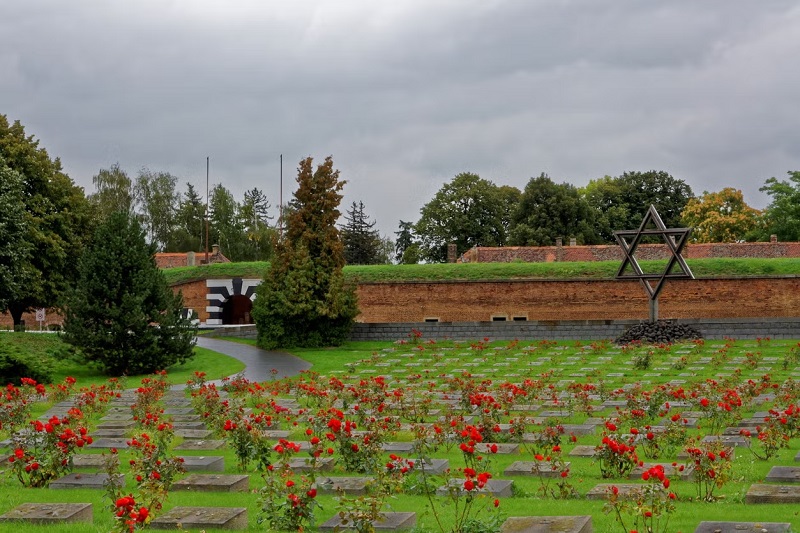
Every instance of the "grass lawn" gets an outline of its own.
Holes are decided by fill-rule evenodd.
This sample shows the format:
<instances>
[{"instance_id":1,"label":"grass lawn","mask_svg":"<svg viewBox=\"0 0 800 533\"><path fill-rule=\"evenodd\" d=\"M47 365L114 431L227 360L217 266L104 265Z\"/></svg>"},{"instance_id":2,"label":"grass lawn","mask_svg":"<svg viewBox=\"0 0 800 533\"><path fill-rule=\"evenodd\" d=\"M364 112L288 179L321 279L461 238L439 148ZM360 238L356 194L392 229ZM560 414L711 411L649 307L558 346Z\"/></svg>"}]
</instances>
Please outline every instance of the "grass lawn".
<instances>
[{"instance_id":1,"label":"grass lawn","mask_svg":"<svg viewBox=\"0 0 800 533\"><path fill-rule=\"evenodd\" d=\"M603 479L598 463L591 458L568 455L578 446L599 446L605 427L602 421L615 421L622 435L633 429L668 424L674 414L692 421L680 429L688 438L713 434L771 408L800 404L800 342L777 340L683 342L669 346L634 346L623 349L602 341L568 342L434 342L421 339L419 343L348 343L338 349L290 350L313 364L312 372L285 382L265 382L260 388L249 384L238 393L231 391L227 401L271 413L293 442L308 441L308 428L324 437L325 430L308 424L323 409L335 405L365 429L371 416L387 417L384 441L412 442L412 421L446 426L454 419L460 428L467 424L483 425L488 421L504 424L529 416L528 432L543 432L545 426L570 428L594 423L594 430L570 437L571 428L559 437L564 459L570 462L568 478L580 497L562 500L541 497L542 480L535 476L502 474L513 461L533 461L535 453L551 453L548 446L524 443L517 454L486 454L490 461L483 467L496 479L514 479L515 496L500 498L500 510L506 516L591 514L595 532L621 531L620 526L603 509L604 502L584 499L585 494L598 483L641 483L623 478ZM676 509L663 531L693 532L701 520L768 521L790 522L794 531L800 530L797 506L744 504L744 496L751 484L762 482L773 465L794 466L800 442L796 435L768 461L757 458L748 448L736 447L729 480L714 493L719 497L713 504L697 501L696 483L673 476L670 488L677 496ZM250 491L236 494L171 492L165 506L247 506L250 532L266 530L258 521L260 475L250 470ZM37 527L35 531L60 532L109 531L111 520L100 491L57 491L57 501L94 502L94 524ZM428 500L408 487L388 500L389 510L418 512L418 531L437 531ZM0 483L0 514L22 502L55 501L54 491L20 488L18 481L4 477ZM455 475L466 464L457 440L441 444L433 457L447 459ZM185 452L189 455L224 455L226 473L236 474L236 458L230 447L211 452ZM331 495L320 495L319 523L336 514L337 502ZM658 462L688 464L677 456L683 446L663 447ZM290 411L270 411L272 399L297 407ZM726 412L716 402L730 402L733 392L742 402ZM497 440L513 444L519 441L504 431L497 433ZM484 402L487 394L503 405L499 410ZM459 400L477 394L478 408ZM647 461L645 444L638 444L640 459ZM327 475L354 475L337 468ZM480 505L491 504L492 498L477 498ZM325 396L311 394L312 389L329 391ZM760 453L760 444L753 438L753 450ZM456 508L451 505L443 510L445 517ZM120 450L123 466L129 453ZM178 382L178 372L170 372L170 378ZM133 480L127 479L128 489L134 490ZM509 396L508 390L525 390ZM444 518L447 527L453 518Z\"/></svg>"}]
</instances>

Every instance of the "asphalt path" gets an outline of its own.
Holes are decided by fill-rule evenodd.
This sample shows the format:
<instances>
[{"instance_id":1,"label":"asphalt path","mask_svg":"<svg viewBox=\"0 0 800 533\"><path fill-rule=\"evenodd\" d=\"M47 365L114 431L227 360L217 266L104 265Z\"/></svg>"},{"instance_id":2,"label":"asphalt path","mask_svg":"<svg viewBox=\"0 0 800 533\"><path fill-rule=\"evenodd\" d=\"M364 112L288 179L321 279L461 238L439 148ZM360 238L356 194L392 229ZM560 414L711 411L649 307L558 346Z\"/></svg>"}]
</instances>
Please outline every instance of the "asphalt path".
<instances>
[{"instance_id":1,"label":"asphalt path","mask_svg":"<svg viewBox=\"0 0 800 533\"><path fill-rule=\"evenodd\" d=\"M296 376L302 371L311 368L311 364L293 355L283 352L268 351L250 345L201 336L197 336L197 346L221 353L234 358L244 363L245 367L242 375L249 381L258 382L266 381L270 379ZM273 370L277 372L273 375Z\"/></svg>"}]
</instances>

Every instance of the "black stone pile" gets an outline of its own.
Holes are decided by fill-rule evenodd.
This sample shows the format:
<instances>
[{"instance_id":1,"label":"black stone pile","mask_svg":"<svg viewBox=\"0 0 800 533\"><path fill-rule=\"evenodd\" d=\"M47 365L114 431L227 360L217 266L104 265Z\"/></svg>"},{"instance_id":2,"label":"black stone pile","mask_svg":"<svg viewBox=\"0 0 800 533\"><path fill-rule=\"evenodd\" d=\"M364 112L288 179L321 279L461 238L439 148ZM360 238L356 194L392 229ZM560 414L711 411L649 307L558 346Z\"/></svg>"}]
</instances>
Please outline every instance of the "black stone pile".
<instances>
[{"instance_id":1,"label":"black stone pile","mask_svg":"<svg viewBox=\"0 0 800 533\"><path fill-rule=\"evenodd\" d=\"M637 341L648 344L673 343L680 340L693 339L698 339L702 338L702 334L698 330L687 325L664 321L659 321L655 322L644 322L632 327L621 336L614 341L615 344L622 345Z\"/></svg>"}]
</instances>

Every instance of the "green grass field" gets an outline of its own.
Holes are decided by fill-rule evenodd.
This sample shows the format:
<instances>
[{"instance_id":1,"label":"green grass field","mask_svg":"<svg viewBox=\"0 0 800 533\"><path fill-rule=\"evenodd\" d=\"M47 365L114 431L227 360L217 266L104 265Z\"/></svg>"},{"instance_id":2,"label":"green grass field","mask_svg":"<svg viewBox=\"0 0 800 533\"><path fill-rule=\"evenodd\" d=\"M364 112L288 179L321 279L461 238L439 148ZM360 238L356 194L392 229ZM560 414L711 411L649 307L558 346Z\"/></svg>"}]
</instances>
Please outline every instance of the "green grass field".
<instances>
[{"instance_id":1,"label":"green grass field","mask_svg":"<svg viewBox=\"0 0 800 533\"><path fill-rule=\"evenodd\" d=\"M571 342L432 342L421 338L417 344L406 339L401 342L348 343L338 349L296 350L292 352L313 363L312 372L286 383L266 382L264 388L312 413L336 399L323 400L299 393L296 387L300 382L326 388L333 378L358 391L367 390L376 376L385 376L387 395L397 390L417 400L452 396L467 383L497 397L508 383L537 382L520 404L539 404L532 417L543 409L565 409L556 421L562 424L581 424L591 419L612 419L621 415L607 401L635 398L644 391L667 395L679 390L711 395L713 391L737 390L745 400L740 410L724 422L733 424L775 404L763 396L747 397L747 390L778 391L781 405L800 401L800 342L779 340L685 342L670 346L621 348L599 341ZM749 485L763 481L773 465L794 466L800 443L795 437L769 461L759 459L746 448L736 448L731 478L717 493L719 499L711 504L696 501L695 483L673 478L670 489L677 495L676 508L665 531L692 532L701 520L772 521L789 522L795 531L800 531L800 517L797 506L749 505L742 502ZM502 471L515 461L534 459L532 445L524 445L518 454L492 456L488 469L494 477L514 479L515 496L501 498L500 510L506 516L591 514L595 532L620 532L620 526L603 509L603 502L586 500L583 495L598 483L635 481L602 478L597 463L590 458L569 456L575 446L600 444L602 424L593 433L576 436L574 443L565 433L562 440L565 461L571 461L569 479L581 497L562 501L539 497L540 482L535 476L504 476ZM57 491L20 488L17 481L4 476L0 482L0 514L23 502L93 502L94 524L28 528L24 530L62 533L108 531L112 521L100 490ZM172 492L164 506L247 506L250 532L266 529L257 522L261 479L255 472L250 474L250 491L241 494ZM401 492L388 501L389 510L418 512L418 532L437 530L426 498ZM289 414L279 424L290 432L289 440L306 441L307 415ZM435 457L449 460L452 470L464 467L463 454L454 446L440 448ZM665 417L654 415L650 423L668 418L670 414L699 410L698 398L689 396L684 406L671 407ZM227 473L236 473L234 453L227 448L212 452L186 452L187 455L224 455ZM318 523L334 515L337 509L334 497L321 495ZM688 436L702 436L712 432L710 419L700 417L687 431ZM405 426L388 430L386 441L412 441L412 432ZM243 394L242 401L252 408L275 396L267 392ZM336 395L349 409L345 409L355 421L360 415L352 408L359 398L342 391ZM424 415L424 421L435 423L440 415L457 414L444 404L436 404L441 413ZM591 385L595 398L585 398L575 393L577 385ZM520 410L497 414L503 424L526 413ZM408 414L389 407L387 414L400 417L400 422L409 423ZM646 421L625 419L620 428L642 427ZM169 375L174 384L184 381L188 368ZM680 461L675 450L657 460L668 463ZM79 386L93 379L102 380L102 376L80 376ZM48 349L56 349L51 338L25 341L48 343ZM480 413L469 409L465 413L480 420ZM127 386L135 386L139 379L129 378ZM128 452L121 451L123 466ZM646 369L640 361L650 359ZM331 475L349 475L337 470Z\"/></svg>"}]
</instances>

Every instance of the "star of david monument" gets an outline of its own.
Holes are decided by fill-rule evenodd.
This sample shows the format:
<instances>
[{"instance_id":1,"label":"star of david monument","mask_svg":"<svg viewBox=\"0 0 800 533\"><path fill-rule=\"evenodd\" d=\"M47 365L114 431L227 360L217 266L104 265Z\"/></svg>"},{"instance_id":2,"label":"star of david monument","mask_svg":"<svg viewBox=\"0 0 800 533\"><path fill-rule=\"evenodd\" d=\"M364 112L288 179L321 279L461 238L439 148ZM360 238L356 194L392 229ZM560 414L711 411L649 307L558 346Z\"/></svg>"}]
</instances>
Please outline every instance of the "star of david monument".
<instances>
[{"instance_id":1,"label":"star of david monument","mask_svg":"<svg viewBox=\"0 0 800 533\"><path fill-rule=\"evenodd\" d=\"M658 319L658 297L667 279L694 279L694 276L681 254L689 239L692 228L667 228L654 206L651 204L638 229L632 230L615 231L614 235L625 256L614 278L620 280L639 279L649 297L649 320L655 323ZM647 273L643 271L635 256L638 247L644 238L650 236L660 237L666 245L670 255L665 268L661 272Z\"/></svg>"}]
</instances>

